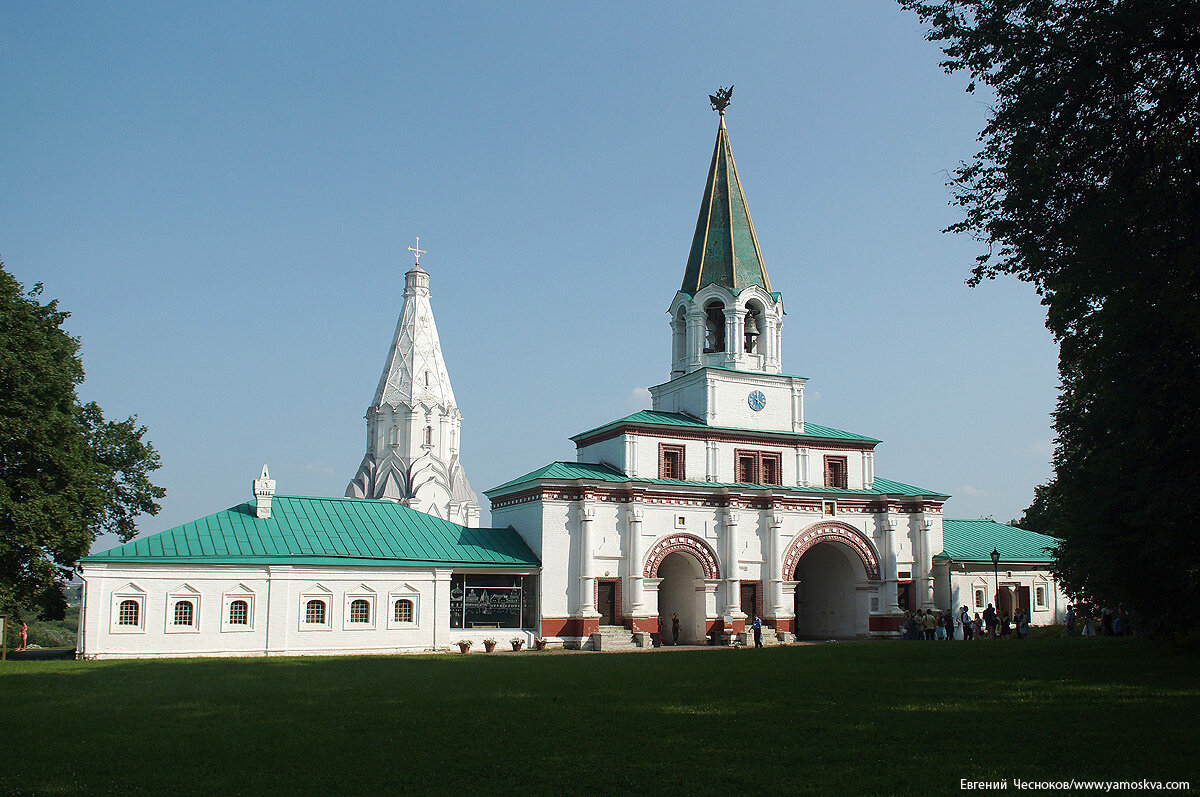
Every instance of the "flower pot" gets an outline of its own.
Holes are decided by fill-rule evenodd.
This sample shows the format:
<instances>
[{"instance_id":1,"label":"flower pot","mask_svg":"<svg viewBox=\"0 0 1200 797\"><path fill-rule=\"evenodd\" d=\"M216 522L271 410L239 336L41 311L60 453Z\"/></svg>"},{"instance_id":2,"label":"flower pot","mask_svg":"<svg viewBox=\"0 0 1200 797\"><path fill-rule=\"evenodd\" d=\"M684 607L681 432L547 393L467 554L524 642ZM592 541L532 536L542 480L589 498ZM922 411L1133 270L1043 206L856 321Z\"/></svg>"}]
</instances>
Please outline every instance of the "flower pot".
<instances>
[{"instance_id":1,"label":"flower pot","mask_svg":"<svg viewBox=\"0 0 1200 797\"><path fill-rule=\"evenodd\" d=\"M545 649L546 645L546 641L543 639L535 639L534 644L535 650L541 651Z\"/></svg>"},{"instance_id":2,"label":"flower pot","mask_svg":"<svg viewBox=\"0 0 1200 797\"><path fill-rule=\"evenodd\" d=\"M524 643L523 640L512 640L511 642L513 651L520 651L522 648Z\"/></svg>"},{"instance_id":3,"label":"flower pot","mask_svg":"<svg viewBox=\"0 0 1200 797\"><path fill-rule=\"evenodd\" d=\"M467 642L459 642L458 645L460 652L464 654L468 653L471 647L471 643Z\"/></svg>"},{"instance_id":4,"label":"flower pot","mask_svg":"<svg viewBox=\"0 0 1200 797\"><path fill-rule=\"evenodd\" d=\"M489 641L484 641L485 652L490 653L494 651L496 645L496 641Z\"/></svg>"}]
</instances>

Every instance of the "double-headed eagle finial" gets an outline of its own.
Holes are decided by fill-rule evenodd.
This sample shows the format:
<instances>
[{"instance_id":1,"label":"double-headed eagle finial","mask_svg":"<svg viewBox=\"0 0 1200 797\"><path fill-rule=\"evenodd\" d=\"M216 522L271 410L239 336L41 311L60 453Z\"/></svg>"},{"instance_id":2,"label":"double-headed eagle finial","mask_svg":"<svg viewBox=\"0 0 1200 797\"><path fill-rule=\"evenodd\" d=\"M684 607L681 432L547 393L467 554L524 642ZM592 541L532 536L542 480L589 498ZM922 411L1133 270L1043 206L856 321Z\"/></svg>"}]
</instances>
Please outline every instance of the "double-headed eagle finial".
<instances>
[{"instance_id":1,"label":"double-headed eagle finial","mask_svg":"<svg viewBox=\"0 0 1200 797\"><path fill-rule=\"evenodd\" d=\"M714 108L722 117L726 109L730 103L733 90L733 85L727 88L722 87L718 89L716 93L709 96L713 110Z\"/></svg>"}]
</instances>

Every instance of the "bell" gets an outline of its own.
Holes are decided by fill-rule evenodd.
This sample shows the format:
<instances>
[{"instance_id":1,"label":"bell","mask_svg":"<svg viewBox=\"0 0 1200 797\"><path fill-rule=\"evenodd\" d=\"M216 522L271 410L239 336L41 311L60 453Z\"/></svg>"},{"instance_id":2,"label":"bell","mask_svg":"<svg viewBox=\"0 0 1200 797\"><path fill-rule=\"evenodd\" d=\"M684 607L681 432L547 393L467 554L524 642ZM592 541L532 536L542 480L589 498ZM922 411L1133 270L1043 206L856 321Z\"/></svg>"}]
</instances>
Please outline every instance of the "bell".
<instances>
[{"instance_id":1,"label":"bell","mask_svg":"<svg viewBox=\"0 0 1200 797\"><path fill-rule=\"evenodd\" d=\"M760 330L756 314L752 310L746 313L744 330L746 335L756 335L760 334Z\"/></svg>"}]
</instances>

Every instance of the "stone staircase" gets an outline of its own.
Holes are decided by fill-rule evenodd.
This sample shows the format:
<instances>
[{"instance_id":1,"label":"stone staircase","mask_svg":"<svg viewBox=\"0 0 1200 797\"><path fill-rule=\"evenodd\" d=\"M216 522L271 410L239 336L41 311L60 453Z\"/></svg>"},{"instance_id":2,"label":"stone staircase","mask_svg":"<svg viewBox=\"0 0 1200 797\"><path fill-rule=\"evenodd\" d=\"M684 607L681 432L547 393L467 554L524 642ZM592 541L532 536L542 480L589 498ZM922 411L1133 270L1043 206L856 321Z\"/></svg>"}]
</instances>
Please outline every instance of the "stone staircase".
<instances>
[{"instance_id":1,"label":"stone staircase","mask_svg":"<svg viewBox=\"0 0 1200 797\"><path fill-rule=\"evenodd\" d=\"M638 649L634 641L632 632L623 626L601 625L598 634L593 634L589 642L588 649L602 652L631 651Z\"/></svg>"},{"instance_id":2,"label":"stone staircase","mask_svg":"<svg viewBox=\"0 0 1200 797\"><path fill-rule=\"evenodd\" d=\"M764 624L762 628L763 644L764 648L786 645L794 641L794 636L790 634L785 634L785 641L778 640L774 627ZM753 630L747 626L744 636L745 646L753 647Z\"/></svg>"}]
</instances>

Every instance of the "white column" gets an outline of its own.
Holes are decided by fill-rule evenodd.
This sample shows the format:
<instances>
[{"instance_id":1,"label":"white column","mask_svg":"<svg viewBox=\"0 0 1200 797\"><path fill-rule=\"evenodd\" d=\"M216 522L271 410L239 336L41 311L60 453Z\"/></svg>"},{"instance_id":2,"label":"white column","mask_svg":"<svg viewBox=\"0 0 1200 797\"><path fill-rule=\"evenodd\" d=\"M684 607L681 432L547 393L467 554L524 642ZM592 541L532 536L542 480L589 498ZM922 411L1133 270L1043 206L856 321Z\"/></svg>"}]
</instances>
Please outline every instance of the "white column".
<instances>
[{"instance_id":1,"label":"white column","mask_svg":"<svg viewBox=\"0 0 1200 797\"><path fill-rule=\"evenodd\" d=\"M725 527L726 557L726 601L725 616L730 617L745 617L740 608L740 575L737 525L741 514L731 505L726 511Z\"/></svg>"},{"instance_id":2,"label":"white column","mask_svg":"<svg viewBox=\"0 0 1200 797\"><path fill-rule=\"evenodd\" d=\"M780 539L784 518L782 512L772 512L769 518L766 557L767 572L763 582L766 590L764 613L773 619L779 617L783 609L782 574L781 570Z\"/></svg>"},{"instance_id":3,"label":"white column","mask_svg":"<svg viewBox=\"0 0 1200 797\"><path fill-rule=\"evenodd\" d=\"M720 481L719 476L718 446L715 441L706 441L705 445L706 463L706 481L712 482L716 482Z\"/></svg>"},{"instance_id":4,"label":"white column","mask_svg":"<svg viewBox=\"0 0 1200 797\"><path fill-rule=\"evenodd\" d=\"M913 574L918 577L917 585L919 602L921 608L933 608L934 604L932 564L929 541L929 537L932 523L928 520L922 519L919 525L918 535L921 541L920 550L920 559L915 568L918 572Z\"/></svg>"},{"instance_id":5,"label":"white column","mask_svg":"<svg viewBox=\"0 0 1200 797\"><path fill-rule=\"evenodd\" d=\"M595 607L593 564L593 525L595 514L595 508L582 501L579 508L580 535L579 558L579 594L578 599L579 615L583 617L600 617Z\"/></svg>"},{"instance_id":6,"label":"white column","mask_svg":"<svg viewBox=\"0 0 1200 797\"><path fill-rule=\"evenodd\" d=\"M799 433L803 433L804 425L803 388L793 384L791 398L792 408L792 418L793 432Z\"/></svg>"},{"instance_id":7,"label":"white column","mask_svg":"<svg viewBox=\"0 0 1200 797\"><path fill-rule=\"evenodd\" d=\"M736 362L740 357L744 344L744 338L742 332L744 321L743 314L735 307L725 309L726 346L725 347L726 363L727 367L736 367Z\"/></svg>"},{"instance_id":8,"label":"white column","mask_svg":"<svg viewBox=\"0 0 1200 797\"><path fill-rule=\"evenodd\" d=\"M705 312L699 308L693 308L687 314L687 344L686 367L689 371L699 367L701 363L705 336Z\"/></svg>"},{"instance_id":9,"label":"white column","mask_svg":"<svg viewBox=\"0 0 1200 797\"><path fill-rule=\"evenodd\" d=\"M438 445L439 457L443 462L448 462L450 458L449 451L449 415L445 412L441 412L439 415Z\"/></svg>"},{"instance_id":10,"label":"white column","mask_svg":"<svg viewBox=\"0 0 1200 797\"><path fill-rule=\"evenodd\" d=\"M809 470L809 448L800 448L797 453L798 461L798 482L799 486L805 487L809 486L810 481Z\"/></svg>"},{"instance_id":11,"label":"white column","mask_svg":"<svg viewBox=\"0 0 1200 797\"><path fill-rule=\"evenodd\" d=\"M897 562L895 547L895 520L888 516L884 522L884 548L881 552L881 565L884 582L884 609L886 613L895 614L899 612L898 597Z\"/></svg>"},{"instance_id":12,"label":"white column","mask_svg":"<svg viewBox=\"0 0 1200 797\"><path fill-rule=\"evenodd\" d=\"M637 476L637 436L630 434L626 436L626 450L624 471L627 476L633 477Z\"/></svg>"},{"instance_id":13,"label":"white column","mask_svg":"<svg viewBox=\"0 0 1200 797\"><path fill-rule=\"evenodd\" d=\"M672 335L672 379L684 374L688 357L688 346L687 321L679 319L678 316L673 315L670 324ZM682 346L678 344L682 336Z\"/></svg>"},{"instance_id":14,"label":"white column","mask_svg":"<svg viewBox=\"0 0 1200 797\"><path fill-rule=\"evenodd\" d=\"M627 572L629 603L629 613L631 617L640 616L643 608L643 560L641 527L645 509L637 503L629 503L627 507Z\"/></svg>"}]
</instances>

